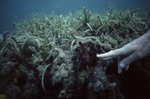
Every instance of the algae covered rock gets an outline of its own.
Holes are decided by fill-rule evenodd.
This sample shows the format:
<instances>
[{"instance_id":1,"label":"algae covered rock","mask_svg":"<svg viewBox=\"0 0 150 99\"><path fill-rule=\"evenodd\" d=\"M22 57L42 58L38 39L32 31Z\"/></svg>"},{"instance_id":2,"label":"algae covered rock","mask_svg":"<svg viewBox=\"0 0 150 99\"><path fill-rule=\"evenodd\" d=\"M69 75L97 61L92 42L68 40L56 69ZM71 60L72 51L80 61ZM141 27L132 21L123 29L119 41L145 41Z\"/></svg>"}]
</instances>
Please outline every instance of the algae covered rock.
<instances>
[{"instance_id":1,"label":"algae covered rock","mask_svg":"<svg viewBox=\"0 0 150 99\"><path fill-rule=\"evenodd\" d=\"M14 32L15 32L10 38L4 39L1 35L0 40L0 93L11 99L45 99L49 98L58 99L101 99L124 99L124 97L128 97L128 93L124 90L124 85L123 81L127 82L126 78L133 82L132 78L138 79L138 72L143 75L147 74L149 78L149 73L144 69L137 69L137 74L135 71L136 69L132 68L128 75L124 74L120 76L117 73L117 59L107 60L109 61L99 60L96 56L97 53L103 53L119 48L138 37L145 33L149 29L150 25L149 17L147 17L147 12L140 13L140 11L131 11L127 10L121 11L116 10L114 11L110 9L103 14L99 14L93 13L84 7L83 10L79 11L74 14L70 14L67 16L59 15L57 16L52 14L48 16L46 15L33 16L29 17L24 21L17 23ZM143 66L149 70L149 60L145 59L139 64L135 66ZM146 85L149 85L149 79L145 78L147 80ZM137 77L131 77L132 74Z\"/></svg>"}]
</instances>

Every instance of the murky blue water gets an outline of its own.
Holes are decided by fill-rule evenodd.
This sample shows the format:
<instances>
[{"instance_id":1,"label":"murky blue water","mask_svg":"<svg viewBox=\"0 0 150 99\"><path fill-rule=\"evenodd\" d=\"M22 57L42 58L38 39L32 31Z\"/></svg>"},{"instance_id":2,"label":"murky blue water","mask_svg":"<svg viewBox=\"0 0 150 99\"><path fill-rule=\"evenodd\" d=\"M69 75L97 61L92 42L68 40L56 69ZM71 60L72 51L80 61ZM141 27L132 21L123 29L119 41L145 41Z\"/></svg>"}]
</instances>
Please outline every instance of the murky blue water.
<instances>
[{"instance_id":1,"label":"murky blue water","mask_svg":"<svg viewBox=\"0 0 150 99\"><path fill-rule=\"evenodd\" d=\"M74 13L74 12L79 10L83 8L83 6L95 12L103 12L107 9L109 2L117 9L120 9L124 7L130 7L134 9L139 8L143 9L148 10L150 9L150 0L0 0L0 34L1 34L5 31L11 31L12 23L22 20L25 20L26 16L28 16L36 12L36 10L40 13L44 13L48 15L49 14L53 11L57 12L57 8L59 10L60 14L66 15L67 14L70 12Z\"/></svg>"}]
</instances>

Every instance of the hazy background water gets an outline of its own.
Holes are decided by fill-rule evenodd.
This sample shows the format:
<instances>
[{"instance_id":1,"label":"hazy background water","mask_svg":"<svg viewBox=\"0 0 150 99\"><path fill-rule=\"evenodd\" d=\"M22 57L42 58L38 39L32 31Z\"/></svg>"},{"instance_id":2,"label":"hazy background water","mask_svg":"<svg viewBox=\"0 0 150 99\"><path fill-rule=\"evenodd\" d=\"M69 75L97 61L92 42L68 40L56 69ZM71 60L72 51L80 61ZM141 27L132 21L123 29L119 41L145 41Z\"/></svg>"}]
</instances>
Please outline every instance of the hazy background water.
<instances>
[{"instance_id":1,"label":"hazy background water","mask_svg":"<svg viewBox=\"0 0 150 99\"><path fill-rule=\"evenodd\" d=\"M0 34L3 34L4 31L11 31L12 25L12 23L23 20L25 20L27 15L28 16L31 15L36 12L36 10L40 13L44 13L48 15L52 13L54 10L57 15L57 7L60 13L61 14L66 15L70 12L74 13L74 12L82 9L83 7L84 6L92 11L101 13L102 12L106 11L106 10L108 6L109 2L117 9L120 9L124 7L131 7L134 9L139 8L143 9L148 10L150 9L150 0L0 0Z\"/></svg>"}]
</instances>

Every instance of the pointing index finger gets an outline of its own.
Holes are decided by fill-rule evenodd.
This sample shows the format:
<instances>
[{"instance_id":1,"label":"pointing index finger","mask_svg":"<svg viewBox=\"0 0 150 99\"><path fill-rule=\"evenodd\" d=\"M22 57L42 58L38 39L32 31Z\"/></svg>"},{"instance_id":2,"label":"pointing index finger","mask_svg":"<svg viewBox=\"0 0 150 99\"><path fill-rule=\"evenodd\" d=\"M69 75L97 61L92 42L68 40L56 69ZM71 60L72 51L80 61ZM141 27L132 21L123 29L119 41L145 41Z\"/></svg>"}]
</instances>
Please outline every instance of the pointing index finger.
<instances>
[{"instance_id":1,"label":"pointing index finger","mask_svg":"<svg viewBox=\"0 0 150 99\"><path fill-rule=\"evenodd\" d=\"M127 54L127 49L126 51L124 47L111 51L108 52L103 54L97 54L97 57L101 59L106 60L113 58L114 58Z\"/></svg>"}]
</instances>

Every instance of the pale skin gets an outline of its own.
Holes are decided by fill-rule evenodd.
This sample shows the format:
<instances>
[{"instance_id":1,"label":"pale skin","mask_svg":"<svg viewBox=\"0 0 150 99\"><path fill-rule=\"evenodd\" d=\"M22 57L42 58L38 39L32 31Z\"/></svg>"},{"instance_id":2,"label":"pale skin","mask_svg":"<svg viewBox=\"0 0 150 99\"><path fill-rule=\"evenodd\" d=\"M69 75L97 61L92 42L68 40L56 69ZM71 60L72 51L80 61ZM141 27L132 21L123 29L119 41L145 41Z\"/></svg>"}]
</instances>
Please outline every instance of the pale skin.
<instances>
[{"instance_id":1,"label":"pale skin","mask_svg":"<svg viewBox=\"0 0 150 99\"><path fill-rule=\"evenodd\" d=\"M129 69L129 65L134 62L141 59L146 56L150 54L150 29L149 31L140 37L131 42L127 44L121 48L107 52L108 53L98 54L97 53L97 57L103 60L106 60L114 58L118 58L118 73L121 73L122 71L122 69L128 70Z\"/></svg>"}]
</instances>

